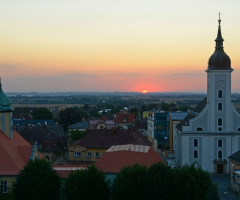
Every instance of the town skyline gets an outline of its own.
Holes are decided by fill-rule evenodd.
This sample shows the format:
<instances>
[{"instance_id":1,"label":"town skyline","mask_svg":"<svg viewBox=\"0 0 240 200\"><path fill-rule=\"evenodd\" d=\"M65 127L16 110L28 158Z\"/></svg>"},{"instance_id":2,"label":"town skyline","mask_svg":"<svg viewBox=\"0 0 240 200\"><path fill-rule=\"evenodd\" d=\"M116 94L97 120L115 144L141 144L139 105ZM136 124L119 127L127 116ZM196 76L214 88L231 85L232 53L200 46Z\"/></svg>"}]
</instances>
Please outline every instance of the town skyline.
<instances>
[{"instance_id":1,"label":"town skyline","mask_svg":"<svg viewBox=\"0 0 240 200\"><path fill-rule=\"evenodd\" d=\"M238 54L240 41L240 30L238 29L240 18L237 14L240 2L234 0L230 2L220 1L212 1L190 2L186 0L180 2L175 0L169 2L152 0L147 2L140 0L122 1L118 0L112 1L105 0L101 1L59 1L53 0L40 2L36 1L18 1L14 0L10 2L5 0L1 3L0 14L2 31L0 35L0 67L2 83L5 92L62 92L66 91L81 92L111 92L115 91L124 92L139 92L143 91L154 92L206 92L207 76L206 72L208 59L214 53L218 26L218 12L221 11L223 44L225 52L229 55L234 70L232 74L232 92L240 92L239 86L240 82L240 59Z\"/></svg>"}]
</instances>

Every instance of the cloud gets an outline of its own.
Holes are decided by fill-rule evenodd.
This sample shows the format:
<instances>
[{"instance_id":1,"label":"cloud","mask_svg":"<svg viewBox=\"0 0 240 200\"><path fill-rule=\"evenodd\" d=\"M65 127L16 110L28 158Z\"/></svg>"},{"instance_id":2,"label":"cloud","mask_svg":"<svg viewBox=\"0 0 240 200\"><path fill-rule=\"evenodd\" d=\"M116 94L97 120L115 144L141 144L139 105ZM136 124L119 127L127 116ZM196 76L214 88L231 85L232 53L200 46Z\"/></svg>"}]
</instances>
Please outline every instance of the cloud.
<instances>
[{"instance_id":1,"label":"cloud","mask_svg":"<svg viewBox=\"0 0 240 200\"><path fill-rule=\"evenodd\" d=\"M5 68L13 69L11 68L16 68L18 66L12 65L0 65L0 68L4 68L7 69Z\"/></svg>"},{"instance_id":2,"label":"cloud","mask_svg":"<svg viewBox=\"0 0 240 200\"><path fill-rule=\"evenodd\" d=\"M93 74L66 74L62 76L66 77L94 77L97 75Z\"/></svg>"},{"instance_id":3,"label":"cloud","mask_svg":"<svg viewBox=\"0 0 240 200\"><path fill-rule=\"evenodd\" d=\"M203 72L195 72L197 73L193 72L191 73L181 73L167 74L162 75L163 77L172 78L180 78L187 77L191 77L196 76L194 77L199 76L203 76L206 74Z\"/></svg>"}]
</instances>

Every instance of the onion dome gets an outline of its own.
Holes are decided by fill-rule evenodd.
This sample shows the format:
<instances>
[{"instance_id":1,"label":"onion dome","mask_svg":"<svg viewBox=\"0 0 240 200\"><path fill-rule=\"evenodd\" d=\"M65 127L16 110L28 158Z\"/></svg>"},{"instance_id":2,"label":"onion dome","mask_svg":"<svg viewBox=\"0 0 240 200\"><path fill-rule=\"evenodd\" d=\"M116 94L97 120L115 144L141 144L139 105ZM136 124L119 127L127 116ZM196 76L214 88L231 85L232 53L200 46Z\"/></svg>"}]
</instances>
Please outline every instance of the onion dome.
<instances>
[{"instance_id":1,"label":"onion dome","mask_svg":"<svg viewBox=\"0 0 240 200\"><path fill-rule=\"evenodd\" d=\"M6 94L5 94L2 89L1 78L0 81L0 112L12 112L13 110L12 106L11 105L10 101Z\"/></svg>"},{"instance_id":2,"label":"onion dome","mask_svg":"<svg viewBox=\"0 0 240 200\"><path fill-rule=\"evenodd\" d=\"M216 44L215 51L209 59L208 66L208 70L232 70L231 65L231 61L228 55L224 52L223 47L223 43L224 39L222 38L221 29L221 19L219 18L218 22L219 22L217 38L215 40Z\"/></svg>"}]
</instances>

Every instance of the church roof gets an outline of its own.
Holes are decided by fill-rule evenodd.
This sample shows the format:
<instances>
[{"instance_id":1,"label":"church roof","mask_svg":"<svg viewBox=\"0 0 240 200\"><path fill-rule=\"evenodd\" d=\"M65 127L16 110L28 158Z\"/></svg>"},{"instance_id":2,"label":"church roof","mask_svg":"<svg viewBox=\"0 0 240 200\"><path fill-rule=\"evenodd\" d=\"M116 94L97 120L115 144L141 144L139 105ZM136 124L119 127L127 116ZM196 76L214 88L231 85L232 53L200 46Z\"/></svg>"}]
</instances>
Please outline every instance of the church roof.
<instances>
[{"instance_id":1,"label":"church roof","mask_svg":"<svg viewBox=\"0 0 240 200\"><path fill-rule=\"evenodd\" d=\"M181 121L176 125L176 127L181 133L182 131L182 126L189 126L189 120L195 118L198 114L202 112L206 105L207 101L207 97L205 97L195 108L193 111L189 111L188 115Z\"/></svg>"},{"instance_id":2,"label":"church roof","mask_svg":"<svg viewBox=\"0 0 240 200\"><path fill-rule=\"evenodd\" d=\"M13 111L13 109L11 105L10 101L6 94L3 92L2 88L1 79L0 82L0 112L6 112L11 111L9 112Z\"/></svg>"},{"instance_id":3,"label":"church roof","mask_svg":"<svg viewBox=\"0 0 240 200\"><path fill-rule=\"evenodd\" d=\"M17 175L19 172L27 163L30 159L31 154L32 150L32 146L25 140L16 132L14 130L13 135L14 135L13 139L8 138L0 129L0 176L3 175Z\"/></svg>"},{"instance_id":4,"label":"church roof","mask_svg":"<svg viewBox=\"0 0 240 200\"><path fill-rule=\"evenodd\" d=\"M221 21L220 19L218 20L219 24L217 37L215 41L216 43L215 51L209 59L208 66L208 70L232 70L231 65L231 61L228 55L224 52L223 47L223 43L224 39L222 38L221 29L221 24L220 26Z\"/></svg>"}]
</instances>

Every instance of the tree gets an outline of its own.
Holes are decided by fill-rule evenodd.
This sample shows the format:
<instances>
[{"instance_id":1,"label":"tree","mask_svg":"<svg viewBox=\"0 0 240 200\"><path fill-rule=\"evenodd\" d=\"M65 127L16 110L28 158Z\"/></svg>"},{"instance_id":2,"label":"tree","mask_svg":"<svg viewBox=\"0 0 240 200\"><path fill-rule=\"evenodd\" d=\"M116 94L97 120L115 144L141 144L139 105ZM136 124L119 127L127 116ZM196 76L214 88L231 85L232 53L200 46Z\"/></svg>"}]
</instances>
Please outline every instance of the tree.
<instances>
[{"instance_id":1,"label":"tree","mask_svg":"<svg viewBox=\"0 0 240 200\"><path fill-rule=\"evenodd\" d=\"M173 170L166 165L162 163L158 163L151 165L149 169L147 171L147 183L148 199L155 200L159 200L159 199L163 200L167 200L171 199L175 187L174 182L174 175Z\"/></svg>"},{"instance_id":2,"label":"tree","mask_svg":"<svg viewBox=\"0 0 240 200\"><path fill-rule=\"evenodd\" d=\"M33 111L32 113L33 119L37 120L46 119L53 119L53 115L51 111L49 109L45 108L40 108L38 109Z\"/></svg>"},{"instance_id":3,"label":"tree","mask_svg":"<svg viewBox=\"0 0 240 200\"><path fill-rule=\"evenodd\" d=\"M16 182L13 183L13 194L16 198L18 200L43 200L41 199L47 200L58 199L59 195L60 181L60 179L56 171L53 169L48 161L41 159L35 159L34 161L30 160L20 172L17 177Z\"/></svg>"},{"instance_id":4,"label":"tree","mask_svg":"<svg viewBox=\"0 0 240 200\"><path fill-rule=\"evenodd\" d=\"M147 195L146 186L146 168L147 167L136 164L132 166L125 167L122 169L120 174L117 174L113 184L113 196L115 200L123 200L121 199L130 200L145 200Z\"/></svg>"},{"instance_id":5,"label":"tree","mask_svg":"<svg viewBox=\"0 0 240 200\"><path fill-rule=\"evenodd\" d=\"M90 166L85 170L77 170L73 172L72 171L67 179L66 178L65 185L65 194L67 198L67 199L72 200L104 200L108 199L109 195L109 190L108 188L109 182L105 180L105 176L102 171L100 171L94 166Z\"/></svg>"},{"instance_id":6,"label":"tree","mask_svg":"<svg viewBox=\"0 0 240 200\"><path fill-rule=\"evenodd\" d=\"M70 132L70 137L71 141L77 141L82 138L82 137L86 135L86 131L73 130L71 131Z\"/></svg>"},{"instance_id":7,"label":"tree","mask_svg":"<svg viewBox=\"0 0 240 200\"><path fill-rule=\"evenodd\" d=\"M193 200L191 199L197 200L201 200L206 198L213 185L210 175L200 167L195 167L193 163L191 166L185 165L183 167L175 169L174 179L175 185L175 190L174 195L172 199L178 199Z\"/></svg>"},{"instance_id":8,"label":"tree","mask_svg":"<svg viewBox=\"0 0 240 200\"><path fill-rule=\"evenodd\" d=\"M76 108L67 108L65 109L60 111L58 117L58 123L61 125L63 125L63 129L66 131L70 125L74 124L82 120L82 118L78 109Z\"/></svg>"}]
</instances>

